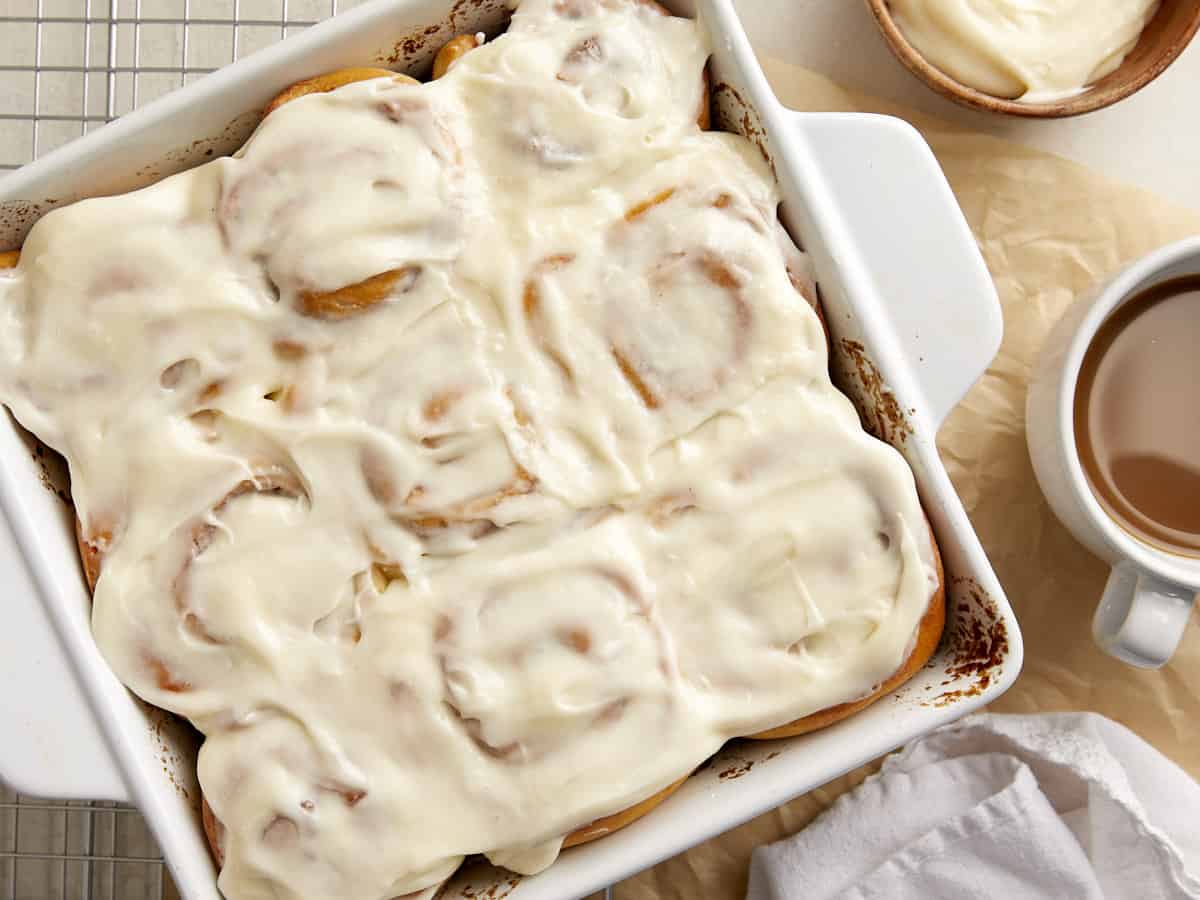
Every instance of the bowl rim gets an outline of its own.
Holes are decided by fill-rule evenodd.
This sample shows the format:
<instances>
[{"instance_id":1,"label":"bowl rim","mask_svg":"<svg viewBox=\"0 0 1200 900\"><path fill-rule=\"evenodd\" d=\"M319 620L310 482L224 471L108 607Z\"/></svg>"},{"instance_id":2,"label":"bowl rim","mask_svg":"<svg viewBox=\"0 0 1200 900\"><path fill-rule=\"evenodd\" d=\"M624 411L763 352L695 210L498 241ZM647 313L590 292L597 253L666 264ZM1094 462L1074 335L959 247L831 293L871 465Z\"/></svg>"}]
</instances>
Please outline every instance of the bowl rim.
<instances>
[{"instance_id":1,"label":"bowl rim","mask_svg":"<svg viewBox=\"0 0 1200 900\"><path fill-rule=\"evenodd\" d=\"M1034 103L998 97L968 86L932 64L907 38L893 16L887 0L866 0L876 24L893 54L910 72L940 95L958 103L981 111L1032 119L1065 118L1081 115L1108 107L1132 95L1160 76L1186 49L1200 28L1200 2L1195 5L1191 18L1180 39L1169 44L1166 50L1134 77L1100 91L1084 88L1079 93L1056 100ZM1154 16L1161 15L1164 7L1160 5Z\"/></svg>"}]
</instances>

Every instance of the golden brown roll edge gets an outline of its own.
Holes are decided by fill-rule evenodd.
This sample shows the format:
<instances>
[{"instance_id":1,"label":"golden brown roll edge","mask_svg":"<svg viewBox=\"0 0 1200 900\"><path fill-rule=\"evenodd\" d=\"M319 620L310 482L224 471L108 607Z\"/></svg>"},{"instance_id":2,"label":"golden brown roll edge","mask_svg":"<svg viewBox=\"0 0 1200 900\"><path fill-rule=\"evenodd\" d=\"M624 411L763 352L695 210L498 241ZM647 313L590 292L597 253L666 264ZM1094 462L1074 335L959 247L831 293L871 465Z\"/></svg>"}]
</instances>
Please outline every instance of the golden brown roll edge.
<instances>
[{"instance_id":1,"label":"golden brown roll edge","mask_svg":"<svg viewBox=\"0 0 1200 900\"><path fill-rule=\"evenodd\" d=\"M419 83L408 75L377 67L349 67L328 72L296 82L277 94L264 108L264 117L281 106L295 99L311 94L328 92L352 83L384 77L390 77L397 81Z\"/></svg>"},{"instance_id":2,"label":"golden brown roll edge","mask_svg":"<svg viewBox=\"0 0 1200 900\"><path fill-rule=\"evenodd\" d=\"M750 739L764 740L799 736L828 726L860 711L894 690L909 679L927 663L937 649L945 625L945 577L939 548L931 527L926 519L937 575L937 587L931 595L926 611L919 623L913 648L900 668L871 693L862 699L837 705L797 719L789 723L745 736Z\"/></svg>"}]
</instances>

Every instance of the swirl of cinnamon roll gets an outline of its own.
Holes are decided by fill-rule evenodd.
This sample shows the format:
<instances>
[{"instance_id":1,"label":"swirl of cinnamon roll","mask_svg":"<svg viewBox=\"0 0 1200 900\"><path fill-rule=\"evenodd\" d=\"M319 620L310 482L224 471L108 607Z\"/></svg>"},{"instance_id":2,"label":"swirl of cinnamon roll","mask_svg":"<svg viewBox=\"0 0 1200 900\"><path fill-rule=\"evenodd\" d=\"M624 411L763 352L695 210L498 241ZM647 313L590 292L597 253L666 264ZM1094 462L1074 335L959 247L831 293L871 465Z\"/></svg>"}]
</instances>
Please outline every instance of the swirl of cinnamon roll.
<instances>
[{"instance_id":1,"label":"swirl of cinnamon roll","mask_svg":"<svg viewBox=\"0 0 1200 900\"><path fill-rule=\"evenodd\" d=\"M671 186L657 188L627 207L620 219L609 228L602 257L581 259L572 253L553 254L534 263L521 294L521 314L532 344L567 391L576 388L576 369L590 366L577 330L569 333L551 324L573 316L587 318L605 345L608 362L635 399L647 410L656 411L667 405L709 402L737 372L757 332L749 292L756 269L739 258L739 245L756 240L767 228L763 216L744 199L718 187ZM724 235L722 242L711 240L711 235Z\"/></svg>"},{"instance_id":2,"label":"swirl of cinnamon roll","mask_svg":"<svg viewBox=\"0 0 1200 900\"><path fill-rule=\"evenodd\" d=\"M593 740L623 714L628 703L658 685L665 704L670 665L658 626L637 586L619 570L599 564L556 569L500 582L481 594L467 596L438 622L434 639L444 681L445 702L483 754L518 764L556 753L569 753L574 740ZM521 696L507 696L516 689Z\"/></svg>"},{"instance_id":3,"label":"swirl of cinnamon roll","mask_svg":"<svg viewBox=\"0 0 1200 900\"><path fill-rule=\"evenodd\" d=\"M229 536L236 531L246 533L268 522L287 523L307 506L307 495L298 478L282 467L261 466L252 476L238 481L206 510L189 518L164 539L151 559L129 562L147 581L145 590L156 590L159 584L171 602L155 604L149 614L172 639L145 646L138 655L144 668L136 681L174 695L200 692L193 701L182 701L201 713L209 706L201 695L210 686L193 674L194 664L203 669L203 659L228 655L230 643L244 638L246 634L233 624L246 592L229 592L227 584L210 585L210 573L223 567L207 554L231 543ZM119 551L121 536L118 528L87 528L77 519L77 537L89 585L95 590L110 554Z\"/></svg>"},{"instance_id":4,"label":"swirl of cinnamon roll","mask_svg":"<svg viewBox=\"0 0 1200 900\"><path fill-rule=\"evenodd\" d=\"M308 88L303 102L323 104L333 124L345 133L334 143L308 131L306 116L281 101L225 175L217 208L218 229L231 254L251 264L244 281L255 284L264 305L282 300L302 316L334 323L358 318L384 304L405 301L429 289L426 269L453 261L460 253L469 200L461 150L447 111L412 79L374 78L356 84L352 78L331 94L322 86ZM336 206L327 202L332 195L340 199Z\"/></svg>"},{"instance_id":5,"label":"swirl of cinnamon roll","mask_svg":"<svg viewBox=\"0 0 1200 900\"><path fill-rule=\"evenodd\" d=\"M693 245L659 237L671 234L668 221L676 231L702 235L724 231L759 230L761 223L741 209L731 193L723 190L667 187L630 206L611 232L609 245L616 257L635 271L644 271L645 293L632 299L638 308L633 312L625 297L613 297L608 327L613 361L635 395L651 411L670 401L694 403L718 392L740 365L753 335L753 310L746 293L751 271L738 265L737 256L702 239ZM677 226L681 220L688 224L684 230Z\"/></svg>"},{"instance_id":6,"label":"swirl of cinnamon roll","mask_svg":"<svg viewBox=\"0 0 1200 900\"><path fill-rule=\"evenodd\" d=\"M517 427L517 409L498 395L494 388L464 365L449 380L433 379L417 394L424 399L414 408L397 407L381 414L378 422L393 439L365 442L360 453L360 470L367 493L393 523L420 541L426 553L437 555L461 553L518 515L510 506L533 498L539 480L513 453L505 434ZM395 379L406 379L412 363L420 369L420 354L396 371ZM379 408L389 410L384 397Z\"/></svg>"},{"instance_id":7,"label":"swirl of cinnamon roll","mask_svg":"<svg viewBox=\"0 0 1200 900\"><path fill-rule=\"evenodd\" d=\"M631 6L643 9L650 18L670 19L670 13L655 0L556 0L552 7L553 14L565 20L579 22L582 29L574 41L563 49L561 60L554 76L561 84L578 90L585 103L595 110L628 118L642 115L643 104L638 101L638 82L644 83L655 63L652 39L632 48L628 42L615 42L605 39L603 27L587 28L589 22L602 22L604 16ZM439 51L434 60L432 76L436 80L444 76L463 57L484 44L481 35L465 34L451 39ZM699 86L699 96L694 100L695 120L701 130L707 130L711 123L710 109L709 76L705 66ZM526 14L542 28L545 18L539 21L528 3ZM519 13L511 30L518 32L523 28L523 18Z\"/></svg>"},{"instance_id":8,"label":"swirl of cinnamon roll","mask_svg":"<svg viewBox=\"0 0 1200 900\"><path fill-rule=\"evenodd\" d=\"M566 84L576 86L589 106L624 117L632 117L642 114L635 87L639 76L645 75L644 48L635 48L627 42L607 40L601 30L581 36L566 52L556 78ZM559 0L555 5L556 13L570 20L584 20L616 10L630 3L647 11L648 15L670 19L670 13L654 0ZM706 67L701 78L699 97L694 106L696 123L701 130L708 130L710 122L709 75Z\"/></svg>"}]
</instances>

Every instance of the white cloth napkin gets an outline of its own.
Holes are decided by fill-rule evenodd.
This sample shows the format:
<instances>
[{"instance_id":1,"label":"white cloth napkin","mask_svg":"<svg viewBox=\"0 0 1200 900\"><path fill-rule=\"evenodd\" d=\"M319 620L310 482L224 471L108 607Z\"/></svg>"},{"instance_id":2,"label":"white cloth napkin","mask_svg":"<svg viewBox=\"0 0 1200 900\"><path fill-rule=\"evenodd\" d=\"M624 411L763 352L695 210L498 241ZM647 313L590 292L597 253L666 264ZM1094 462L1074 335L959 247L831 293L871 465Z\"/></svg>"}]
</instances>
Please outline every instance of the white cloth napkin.
<instances>
[{"instance_id":1,"label":"white cloth napkin","mask_svg":"<svg viewBox=\"0 0 1200 900\"><path fill-rule=\"evenodd\" d=\"M973 898L1139 898L1200 898L1200 784L1127 729L1099 715L1071 713L1023 716L978 714L941 729L884 760L882 771L842 798L798 835L754 851L746 900L856 900L860 898L969 900Z\"/></svg>"}]
</instances>

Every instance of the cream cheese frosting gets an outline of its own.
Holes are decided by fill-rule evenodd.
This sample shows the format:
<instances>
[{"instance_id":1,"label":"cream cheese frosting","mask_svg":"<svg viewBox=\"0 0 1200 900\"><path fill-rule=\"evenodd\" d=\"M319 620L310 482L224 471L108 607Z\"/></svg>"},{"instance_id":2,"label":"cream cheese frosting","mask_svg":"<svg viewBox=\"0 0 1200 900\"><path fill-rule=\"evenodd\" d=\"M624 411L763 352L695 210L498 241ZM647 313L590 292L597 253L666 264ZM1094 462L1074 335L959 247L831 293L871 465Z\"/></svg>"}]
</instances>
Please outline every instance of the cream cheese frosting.
<instances>
[{"instance_id":1,"label":"cream cheese frosting","mask_svg":"<svg viewBox=\"0 0 1200 900\"><path fill-rule=\"evenodd\" d=\"M473 852L523 873L546 867L570 831L638 802L687 774L728 740L867 695L904 663L938 578L912 475L896 451L864 433L851 403L831 384L808 261L777 224L778 190L764 161L745 139L696 127L708 47L696 23L616 0L524 0L505 35L463 56L443 79L421 86L381 78L294 100L270 114L241 151L122 197L89 200L49 213L32 229L17 268L0 276L0 394L18 419L67 458L82 533L104 559L94 594L95 639L115 672L141 698L189 718L203 734L199 779L224 832L220 887L228 898L382 900L439 883ZM353 304L339 290L373 283L379 302Z\"/></svg>"},{"instance_id":2,"label":"cream cheese frosting","mask_svg":"<svg viewBox=\"0 0 1200 900\"><path fill-rule=\"evenodd\" d=\"M1140 34L1159 6L1159 0L888 0L893 16L910 43L930 62L965 85L995 96L1033 102L1046 102L1070 96L1115 70L1137 43Z\"/></svg>"}]
</instances>

